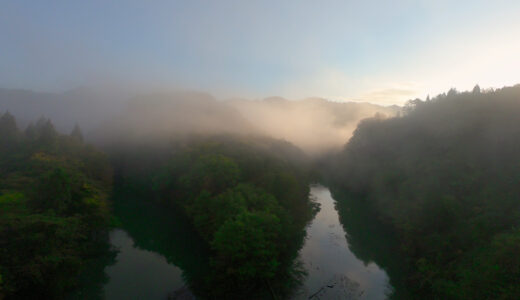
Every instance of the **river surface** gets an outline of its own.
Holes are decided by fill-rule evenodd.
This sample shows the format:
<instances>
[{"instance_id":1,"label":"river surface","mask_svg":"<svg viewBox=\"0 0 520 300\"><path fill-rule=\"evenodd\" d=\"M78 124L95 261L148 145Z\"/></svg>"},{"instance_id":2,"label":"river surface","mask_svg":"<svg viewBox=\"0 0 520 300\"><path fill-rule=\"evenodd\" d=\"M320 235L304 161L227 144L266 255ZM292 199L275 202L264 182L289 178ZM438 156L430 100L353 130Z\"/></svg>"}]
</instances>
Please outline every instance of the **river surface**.
<instances>
[{"instance_id":1,"label":"river surface","mask_svg":"<svg viewBox=\"0 0 520 300\"><path fill-rule=\"evenodd\" d=\"M169 263L165 257L155 252L140 249L135 246L132 238L124 230L116 229L111 232L110 236L110 240L113 246L119 250L116 264L107 267L106 272L109 278L109 282L105 285L104 290L106 299L164 299L168 293L183 286L182 271L179 267Z\"/></svg>"},{"instance_id":2,"label":"river surface","mask_svg":"<svg viewBox=\"0 0 520 300\"><path fill-rule=\"evenodd\" d=\"M119 201L115 200L115 214L121 221L121 227L110 232L110 242L118 251L111 264L104 267L104 279L95 292L90 291L82 296L96 294L101 298L109 299L164 299L176 292L188 298L191 294L185 285L190 279L196 278L207 270L207 250L205 245L189 227L181 214L176 214L153 205L131 200ZM299 259L307 273L300 286L294 293L294 299L387 299L394 289L392 281L385 270L372 260L379 258L386 268L392 270L396 259L387 248L384 232L376 228L368 215L354 207L350 207L348 201L336 202L328 188L321 185L312 185L311 190L311 198L320 205L320 210L307 228L307 235L303 246L299 252Z\"/></svg>"},{"instance_id":3,"label":"river surface","mask_svg":"<svg viewBox=\"0 0 520 300\"><path fill-rule=\"evenodd\" d=\"M373 262L366 264L361 260L350 250L347 235L340 221L330 190L323 186L317 185L311 187L311 197L320 204L320 210L307 229L307 235L305 243L300 252L300 257L308 274L301 289L296 297L298 299L344 299L386 299L388 294L392 291L387 273Z\"/></svg>"}]
</instances>

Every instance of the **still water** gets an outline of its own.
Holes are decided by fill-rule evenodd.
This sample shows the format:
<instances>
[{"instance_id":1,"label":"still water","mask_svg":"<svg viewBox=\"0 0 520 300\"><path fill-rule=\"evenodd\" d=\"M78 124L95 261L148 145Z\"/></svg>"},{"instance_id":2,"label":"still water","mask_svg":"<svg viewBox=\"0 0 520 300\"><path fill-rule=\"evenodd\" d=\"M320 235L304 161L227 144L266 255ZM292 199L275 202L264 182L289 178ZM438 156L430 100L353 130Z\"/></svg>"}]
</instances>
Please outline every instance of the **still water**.
<instances>
[{"instance_id":1,"label":"still water","mask_svg":"<svg viewBox=\"0 0 520 300\"><path fill-rule=\"evenodd\" d=\"M117 229L110 232L110 240L113 246L119 250L117 257L117 263L107 267L105 271L110 279L104 288L105 296L108 299L164 299L168 293L183 286L182 271L179 267L169 263L165 257L155 252L140 249L135 246L133 240L124 230Z\"/></svg>"},{"instance_id":2,"label":"still water","mask_svg":"<svg viewBox=\"0 0 520 300\"><path fill-rule=\"evenodd\" d=\"M102 299L166 299L175 295L182 299L192 299L192 294L186 286L187 281L194 287L194 281L207 270L207 250L205 245L190 228L183 216L142 201L127 199L121 201L115 200L115 214L121 221L121 227L110 232L110 242L118 251L113 262L104 268L105 278L97 292ZM342 195L342 201L336 202L328 188L321 185L312 185L311 190L311 198L320 205L320 210L307 228L307 236L298 258L304 267L307 274L301 285L294 293L293 299L387 299L394 289L396 280L391 280L385 269L396 272L396 267L392 264L397 260L390 250L391 240L385 240L386 236L361 209L351 206L348 197ZM384 269L374 262L382 262Z\"/></svg>"},{"instance_id":3,"label":"still water","mask_svg":"<svg viewBox=\"0 0 520 300\"><path fill-rule=\"evenodd\" d=\"M373 262L366 264L356 257L354 253L350 250L346 232L340 223L334 200L329 189L323 186L316 185L311 187L311 197L320 204L320 210L307 229L307 237L304 245L300 252L300 258L304 263L305 268L308 274L301 289L298 293L297 299L386 299L391 290L387 273Z\"/></svg>"}]
</instances>

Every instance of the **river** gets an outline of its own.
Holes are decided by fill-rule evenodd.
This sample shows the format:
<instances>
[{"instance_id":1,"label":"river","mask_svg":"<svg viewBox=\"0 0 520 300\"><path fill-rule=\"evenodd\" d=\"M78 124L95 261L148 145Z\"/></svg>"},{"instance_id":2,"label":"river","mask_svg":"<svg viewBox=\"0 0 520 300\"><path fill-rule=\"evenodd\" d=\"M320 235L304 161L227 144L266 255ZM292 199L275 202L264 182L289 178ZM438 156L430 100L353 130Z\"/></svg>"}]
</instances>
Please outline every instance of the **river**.
<instances>
[{"instance_id":1,"label":"river","mask_svg":"<svg viewBox=\"0 0 520 300\"><path fill-rule=\"evenodd\" d=\"M300 257L308 274L302 287L298 292L297 299L337 299L386 299L392 290L387 273L374 262L366 264L361 260L350 250L347 235L339 219L334 200L329 189L319 184L311 187L311 197L320 204L320 210L307 229L307 235L305 243L300 252Z\"/></svg>"},{"instance_id":2,"label":"river","mask_svg":"<svg viewBox=\"0 0 520 300\"><path fill-rule=\"evenodd\" d=\"M347 196L342 195L342 202L336 202L328 187L312 184L310 192L312 199L320 205L320 210L307 228L307 235L298 257L306 272L301 285L294 293L293 299L387 299L395 289L397 279L391 280L386 270L393 271L394 275L400 272L395 264L396 258L388 245L392 243L380 226L376 226L364 210L352 205ZM207 270L207 250L204 244L189 227L181 214L162 209L157 206L130 199L119 201L115 200L115 214L121 221L121 227L110 232L110 242L118 251L113 261L104 268L105 277L101 284L97 283L97 292L87 291L83 295L97 294L102 299L165 299L175 292L189 299L191 294L186 287L186 282L191 282L190 286L194 286L194 279ZM376 263L379 259L386 269Z\"/></svg>"}]
</instances>

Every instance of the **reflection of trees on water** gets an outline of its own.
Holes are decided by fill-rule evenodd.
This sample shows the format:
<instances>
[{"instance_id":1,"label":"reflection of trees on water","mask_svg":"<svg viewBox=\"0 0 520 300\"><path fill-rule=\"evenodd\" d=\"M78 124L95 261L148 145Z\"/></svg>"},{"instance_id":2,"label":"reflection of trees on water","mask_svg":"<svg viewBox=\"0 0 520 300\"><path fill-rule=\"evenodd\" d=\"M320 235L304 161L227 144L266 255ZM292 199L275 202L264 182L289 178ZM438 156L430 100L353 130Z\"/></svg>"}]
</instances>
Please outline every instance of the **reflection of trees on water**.
<instances>
[{"instance_id":1,"label":"reflection of trees on water","mask_svg":"<svg viewBox=\"0 0 520 300\"><path fill-rule=\"evenodd\" d=\"M361 196L352 194L339 189L331 188L331 193L336 201L336 207L340 221L347 233L347 238L350 250L361 260L367 265L371 262L375 262L379 266L386 271L390 279L394 292L391 299L405 299L409 298L404 287L405 263L404 258L399 255L399 247L396 236L386 227L377 220L376 216L372 214L370 210L363 202L358 200Z\"/></svg>"},{"instance_id":2,"label":"reflection of trees on water","mask_svg":"<svg viewBox=\"0 0 520 300\"><path fill-rule=\"evenodd\" d=\"M262 291L249 290L238 287L230 280L212 271L209 259L210 251L205 243L194 230L185 216L171 208L166 209L158 205L147 202L134 194L118 190L114 197L114 213L121 223L121 227L132 237L135 247L160 254L166 258L168 262L182 269L185 283L193 293L201 298L208 298L220 294L232 295L236 298L263 299L275 298L280 299L286 298L305 280L306 272L302 262L297 259L298 250L303 246L305 233L303 229L300 235L294 238L293 250L283 263L283 271L270 281L261 283L251 283L252 287L264 286ZM404 274L403 263L398 254L398 246L391 232L375 220L369 209L353 195L340 190L331 189L331 193L336 201L336 208L342 225L348 234L347 238L351 251L366 264L374 262L386 271L390 278L390 283L396 290L392 298L399 299L407 298L403 285L402 278ZM103 299L103 286L109 281L104 269L115 262L116 253L109 251L109 245L105 245L104 254L101 258L90 263L92 267L83 275L85 284L90 288L75 295L71 299ZM329 284L335 288L341 287L352 296L357 294L355 288L340 278ZM322 294L328 291L314 291Z\"/></svg>"},{"instance_id":3,"label":"reflection of trees on water","mask_svg":"<svg viewBox=\"0 0 520 300\"><path fill-rule=\"evenodd\" d=\"M183 278L192 290L196 290L201 281L208 269L208 255L209 251L204 243L193 229L185 217L181 214L170 208L166 209L154 203L147 203L145 199L138 197L133 193L123 191L119 191L114 198L114 213L121 223L121 227L130 235L134 242L134 246L137 248L157 253L165 257L168 263L179 267L183 272Z\"/></svg>"},{"instance_id":4,"label":"reflection of trees on water","mask_svg":"<svg viewBox=\"0 0 520 300\"><path fill-rule=\"evenodd\" d=\"M306 274L304 268L296 259L299 250L303 245L305 233L303 229L300 235L295 237L289 254L282 263L281 272L273 279L263 282L252 282L248 287L236 285L232 279L226 277L213 268L209 258L211 253L207 245L199 236L185 216L173 208L166 208L153 203L147 203L146 199L121 191L114 198L114 213L121 223L121 227L133 238L135 247L145 250L155 252L165 257L169 263L179 267L183 272L183 278L191 291L198 297L211 299L218 295L224 295L228 298L269 299L269 298L284 299L297 286L301 283Z\"/></svg>"},{"instance_id":5,"label":"reflection of trees on water","mask_svg":"<svg viewBox=\"0 0 520 300\"><path fill-rule=\"evenodd\" d=\"M115 264L116 261L117 251L111 248L110 244L108 242L108 234L106 234L106 243L100 243L97 250L92 258L85 261L84 264L85 268L80 275L79 281L80 285L77 290L67 297L70 299L104 299L104 286L108 283L109 278L105 271L105 267Z\"/></svg>"},{"instance_id":6,"label":"reflection of trees on water","mask_svg":"<svg viewBox=\"0 0 520 300\"><path fill-rule=\"evenodd\" d=\"M286 299L297 287L301 285L307 274L303 265L298 259L298 252L304 244L305 232L304 227L292 241L286 256L281 261L280 272L273 278L267 281L257 282L252 282L246 286L239 286L231 279L224 276L212 267L210 256L211 252L206 243L201 239L188 220L183 214L170 207L166 207L147 201L146 196L139 195L132 191L116 187L113 196L113 211L120 227L131 237L136 248L156 253L166 258L167 262L180 268L186 286L176 292L174 286L169 296L174 299L188 295L192 293L200 299L218 299L220 295L225 295L225 299ZM110 249L110 243L103 245L103 254L88 263L89 267L82 276L83 287L76 293L69 298L74 299L104 299L104 286L109 282L109 277L105 271L107 266L113 265L116 261L117 251Z\"/></svg>"}]
</instances>

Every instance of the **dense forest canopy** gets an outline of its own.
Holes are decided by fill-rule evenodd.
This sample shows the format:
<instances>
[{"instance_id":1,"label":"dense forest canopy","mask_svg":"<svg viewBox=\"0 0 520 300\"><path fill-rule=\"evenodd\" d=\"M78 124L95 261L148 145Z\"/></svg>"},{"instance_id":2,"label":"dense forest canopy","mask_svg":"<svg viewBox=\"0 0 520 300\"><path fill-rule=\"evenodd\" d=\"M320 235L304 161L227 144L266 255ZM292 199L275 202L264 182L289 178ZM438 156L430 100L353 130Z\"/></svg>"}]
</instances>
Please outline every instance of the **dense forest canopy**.
<instances>
[{"instance_id":1,"label":"dense forest canopy","mask_svg":"<svg viewBox=\"0 0 520 300\"><path fill-rule=\"evenodd\" d=\"M368 205L399 234L403 250L408 256L406 263L409 267L408 284L418 297L436 299L515 299L520 293L520 242L520 188L520 86L484 91L477 86L473 91L460 93L454 90L431 99L410 101L401 117L391 118L373 118L362 121L342 153L333 158L333 179L345 188L361 194Z\"/></svg>"},{"instance_id":2,"label":"dense forest canopy","mask_svg":"<svg viewBox=\"0 0 520 300\"><path fill-rule=\"evenodd\" d=\"M2 224L3 259L0 263L2 295L7 298L36 296L61 298L78 286L78 275L87 259L106 249L106 232L110 217L109 192L112 188L112 165L116 172L115 182L118 190L126 189L130 192L139 194L149 201L181 209L197 232L206 242L211 254L211 270L202 278L193 278L194 292L204 297L224 296L237 298L247 295L263 298L267 289L280 295L288 293L297 280L293 263L304 236L304 227L314 214L315 206L308 199L310 172L307 167L305 154L289 143L255 135L219 135L187 133L179 134L178 127L148 128L150 134L161 133L151 139L136 134L131 130L118 133L124 143L114 142L107 148L108 158L83 143L83 134L77 123L69 135L58 134L50 120L42 118L35 123L30 123L24 131L19 130L14 117L7 111L0 119L2 180L0 184L3 213L0 219ZM199 112L201 104L189 103L193 110ZM152 111L159 111L148 104Z\"/></svg>"},{"instance_id":3,"label":"dense forest canopy","mask_svg":"<svg viewBox=\"0 0 520 300\"><path fill-rule=\"evenodd\" d=\"M78 285L77 276L88 258L99 254L106 249L106 226L109 222L110 208L108 198L112 180L112 171L106 156L83 143L81 129L77 126L70 135L62 135L56 132L50 120L42 118L22 131L18 129L15 119L9 112L4 112L0 119L0 298L11 299L44 298L62 299Z\"/></svg>"},{"instance_id":4,"label":"dense forest canopy","mask_svg":"<svg viewBox=\"0 0 520 300\"><path fill-rule=\"evenodd\" d=\"M211 270L202 278L194 278L190 283L195 293L202 298L241 298L245 297L262 298L269 296L266 292L270 290L279 295L287 294L298 279L294 278L293 263L305 235L304 226L311 220L316 208L308 198L310 174L303 163L305 156L300 150L287 143L267 138L223 135L210 137L206 136L177 140L168 147L160 149L143 146L120 149L111 153L115 160L117 180L130 189L138 188L145 192L150 201L156 201L174 209L181 208L211 251Z\"/></svg>"}]
</instances>

